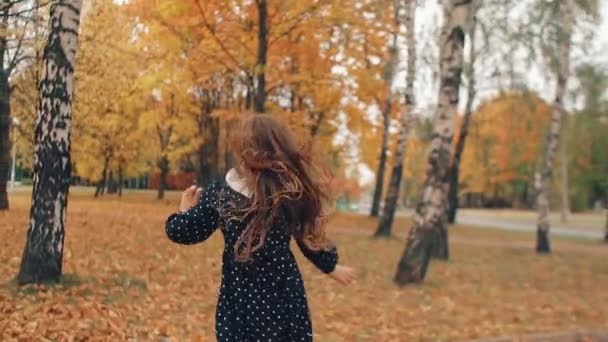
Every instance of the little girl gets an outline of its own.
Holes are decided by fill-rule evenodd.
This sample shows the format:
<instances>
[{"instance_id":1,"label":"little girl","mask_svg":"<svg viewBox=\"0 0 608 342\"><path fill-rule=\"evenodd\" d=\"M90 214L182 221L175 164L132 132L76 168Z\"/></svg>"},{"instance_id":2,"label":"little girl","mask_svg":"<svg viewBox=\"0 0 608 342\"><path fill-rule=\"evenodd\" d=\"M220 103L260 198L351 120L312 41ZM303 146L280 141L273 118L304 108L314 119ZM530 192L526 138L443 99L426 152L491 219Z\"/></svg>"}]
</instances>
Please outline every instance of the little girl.
<instances>
[{"instance_id":1,"label":"little girl","mask_svg":"<svg viewBox=\"0 0 608 342\"><path fill-rule=\"evenodd\" d=\"M290 248L290 242L293 237L304 256L323 272L345 285L351 283L355 277L353 269L338 265L337 249L326 236L322 222L322 204L327 198L323 187L312 180L310 157L297 148L293 136L286 127L268 115L250 115L243 120L231 145L238 167L229 171L224 182L213 184L204 190L191 187L182 194L179 212L170 216L166 223L166 233L170 240L183 244L192 244L204 241L219 227L224 237L222 276L216 315L216 336L218 341L312 341L312 326L302 277Z\"/></svg>"}]
</instances>

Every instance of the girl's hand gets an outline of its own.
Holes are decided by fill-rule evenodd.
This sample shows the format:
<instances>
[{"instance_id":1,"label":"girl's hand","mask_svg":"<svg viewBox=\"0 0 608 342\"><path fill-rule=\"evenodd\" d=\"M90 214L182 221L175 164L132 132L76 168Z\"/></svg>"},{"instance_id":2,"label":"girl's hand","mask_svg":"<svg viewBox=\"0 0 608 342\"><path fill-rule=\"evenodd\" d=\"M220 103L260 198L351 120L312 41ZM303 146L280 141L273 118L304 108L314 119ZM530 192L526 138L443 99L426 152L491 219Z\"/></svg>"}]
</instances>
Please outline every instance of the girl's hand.
<instances>
[{"instance_id":1,"label":"girl's hand","mask_svg":"<svg viewBox=\"0 0 608 342\"><path fill-rule=\"evenodd\" d=\"M348 285L352 283L356 278L356 274L355 272L352 268L340 265L336 265L336 266L333 272L328 275L343 285Z\"/></svg>"},{"instance_id":2,"label":"girl's hand","mask_svg":"<svg viewBox=\"0 0 608 342\"><path fill-rule=\"evenodd\" d=\"M195 187L194 185L182 192L181 201L179 208L180 213L186 211L198 203L202 193L204 189Z\"/></svg>"}]
</instances>

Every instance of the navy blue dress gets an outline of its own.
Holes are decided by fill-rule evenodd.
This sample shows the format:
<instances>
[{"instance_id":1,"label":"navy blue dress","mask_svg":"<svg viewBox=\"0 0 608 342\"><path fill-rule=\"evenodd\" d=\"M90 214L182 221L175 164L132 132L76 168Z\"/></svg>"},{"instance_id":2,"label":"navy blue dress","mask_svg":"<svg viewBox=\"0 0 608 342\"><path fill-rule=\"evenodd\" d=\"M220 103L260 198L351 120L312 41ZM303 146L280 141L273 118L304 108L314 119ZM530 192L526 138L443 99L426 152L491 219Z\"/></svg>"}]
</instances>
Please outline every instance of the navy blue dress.
<instances>
[{"instance_id":1,"label":"navy blue dress","mask_svg":"<svg viewBox=\"0 0 608 342\"><path fill-rule=\"evenodd\" d=\"M166 235L174 242L188 245L204 241L212 235L218 227L222 231L225 243L223 255L222 276L216 314L216 336L218 341L312 341L312 326L303 281L295 259L290 249L291 236L284 229L287 222L279 217L274 225L270 228L264 245L254 253L252 262L244 263L235 260L234 245L246 226L245 222L232 219L225 208L242 205L250 200L224 183L215 183L204 191L198 204L185 212L171 215L166 222ZM337 250L315 251L308 249L302 242L295 239L304 256L323 272L328 273L333 272L338 260Z\"/></svg>"}]
</instances>

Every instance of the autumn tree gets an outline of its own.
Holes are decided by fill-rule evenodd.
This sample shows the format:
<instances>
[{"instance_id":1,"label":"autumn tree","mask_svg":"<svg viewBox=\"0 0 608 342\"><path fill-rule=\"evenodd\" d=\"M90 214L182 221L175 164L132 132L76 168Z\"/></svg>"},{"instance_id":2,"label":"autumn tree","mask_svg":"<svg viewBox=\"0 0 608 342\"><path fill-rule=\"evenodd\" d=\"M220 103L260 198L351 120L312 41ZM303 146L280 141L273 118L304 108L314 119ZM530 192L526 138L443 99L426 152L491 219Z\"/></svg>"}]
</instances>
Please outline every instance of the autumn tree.
<instances>
[{"instance_id":1,"label":"autumn tree","mask_svg":"<svg viewBox=\"0 0 608 342\"><path fill-rule=\"evenodd\" d=\"M62 276L62 264L65 220L68 193L71 176L70 141L75 56L78 46L78 32L82 0L57 0L52 3L50 16L48 41L44 52L42 77L40 87L40 113L36 124L34 178L30 223L18 278L19 284L38 283L49 281L56 281Z\"/></svg>"},{"instance_id":2,"label":"autumn tree","mask_svg":"<svg viewBox=\"0 0 608 342\"><path fill-rule=\"evenodd\" d=\"M457 109L463 61L463 55L465 36L472 1L447 1L443 3L444 12L444 23L441 34L440 43L440 89L438 95L438 106L434 118L433 138L428 156L427 169L427 174L421 198L416 210L405 250L400 260L395 278L396 283L400 285L416 282L421 282L425 277L433 248L435 237L442 222L446 204L448 185L447 180L451 149L451 143L454 130Z\"/></svg>"},{"instance_id":3,"label":"autumn tree","mask_svg":"<svg viewBox=\"0 0 608 342\"><path fill-rule=\"evenodd\" d=\"M405 24L407 32L406 42L407 48L407 71L405 95L405 107L402 111L397 143L395 150L393 165L388 186L388 191L385 198L383 211L379 225L375 233L375 237L384 236L390 236L402 182L401 182L404 171L403 166L408 140L408 136L413 122L412 118L415 104L414 97L414 83L415 77L416 55L415 23L416 1L412 0L405 3ZM399 17L399 7L395 3L396 13L395 17Z\"/></svg>"},{"instance_id":4,"label":"autumn tree","mask_svg":"<svg viewBox=\"0 0 608 342\"><path fill-rule=\"evenodd\" d=\"M33 64L37 64L36 51L38 24L38 11L40 4L36 1L20 1L2 0L0 4L0 131L0 210L5 210L9 207L7 191L7 184L9 173L11 147L10 138L12 118L11 113L11 95L13 86L11 80L23 65L33 60Z\"/></svg>"}]
</instances>

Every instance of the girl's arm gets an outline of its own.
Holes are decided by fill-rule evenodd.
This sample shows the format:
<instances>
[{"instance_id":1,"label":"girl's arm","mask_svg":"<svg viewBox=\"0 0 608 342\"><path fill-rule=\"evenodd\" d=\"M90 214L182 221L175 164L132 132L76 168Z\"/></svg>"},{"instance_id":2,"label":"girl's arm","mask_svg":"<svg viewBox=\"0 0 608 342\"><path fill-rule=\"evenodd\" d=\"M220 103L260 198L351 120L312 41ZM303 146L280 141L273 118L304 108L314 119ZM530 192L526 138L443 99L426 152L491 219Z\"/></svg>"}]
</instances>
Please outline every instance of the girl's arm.
<instances>
[{"instance_id":1,"label":"girl's arm","mask_svg":"<svg viewBox=\"0 0 608 342\"><path fill-rule=\"evenodd\" d=\"M201 242L209 238L218 227L219 214L215 206L217 195L217 186L213 185L204 191L192 187L183 192L179 212L171 215L166 221L165 230L168 238L173 242L187 245Z\"/></svg>"},{"instance_id":2,"label":"girl's arm","mask_svg":"<svg viewBox=\"0 0 608 342\"><path fill-rule=\"evenodd\" d=\"M329 251L323 250L315 251L308 248L304 242L296 238L297 245L300 249L305 257L310 261L319 269L324 273L328 274L333 272L336 267L338 260L338 254L337 249L334 245Z\"/></svg>"}]
</instances>

